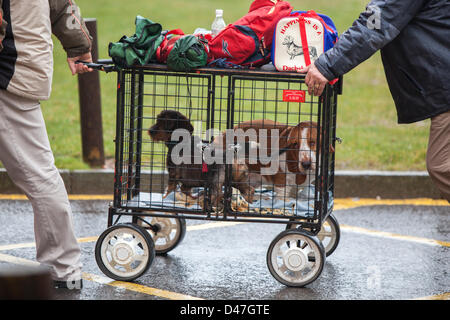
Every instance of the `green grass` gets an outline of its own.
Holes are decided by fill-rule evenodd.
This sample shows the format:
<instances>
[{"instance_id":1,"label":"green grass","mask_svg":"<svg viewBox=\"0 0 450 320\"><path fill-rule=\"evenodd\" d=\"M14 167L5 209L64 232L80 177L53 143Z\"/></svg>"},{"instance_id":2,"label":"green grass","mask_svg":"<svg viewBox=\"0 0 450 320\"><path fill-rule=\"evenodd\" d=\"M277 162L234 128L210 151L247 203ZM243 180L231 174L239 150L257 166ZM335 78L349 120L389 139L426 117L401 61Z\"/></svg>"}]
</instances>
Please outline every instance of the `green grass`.
<instances>
[{"instance_id":1,"label":"green grass","mask_svg":"<svg viewBox=\"0 0 450 320\"><path fill-rule=\"evenodd\" d=\"M429 126L429 122L425 121L410 125L397 125L395 107L387 86L379 54L378 53L346 75L344 81L344 94L339 97L337 135L345 141L336 148L337 169L400 170L425 170L425 156ZM77 0L84 18L98 18L99 58L108 58L107 47L109 42L116 42L124 35L132 35L134 31L134 17L139 14L163 25L163 29L181 28L185 33L191 33L197 27L209 28L216 8L224 8L224 18L227 23L231 23L246 13L251 1L224 0L218 1L199 0L194 2L188 2L179 0L165 1L137 1ZM81 145L77 83L77 79L70 74L65 59L65 54L59 43L55 38L53 91L51 99L42 103L44 115L56 163L59 168L72 169L89 168L81 159ZM343 0L339 1L319 0L294 0L290 3L298 10L312 9L332 17L341 33L351 25L360 12L364 10L367 0ZM115 74L101 74L103 130L106 155L111 158L114 154L116 80Z\"/></svg>"}]
</instances>

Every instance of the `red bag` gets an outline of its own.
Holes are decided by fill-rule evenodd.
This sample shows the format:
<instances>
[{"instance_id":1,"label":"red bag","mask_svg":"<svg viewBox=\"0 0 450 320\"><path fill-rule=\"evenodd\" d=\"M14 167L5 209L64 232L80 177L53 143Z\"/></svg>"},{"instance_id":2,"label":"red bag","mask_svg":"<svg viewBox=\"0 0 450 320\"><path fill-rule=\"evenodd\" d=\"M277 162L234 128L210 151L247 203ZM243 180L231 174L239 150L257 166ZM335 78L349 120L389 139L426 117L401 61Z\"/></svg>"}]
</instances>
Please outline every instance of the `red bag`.
<instances>
[{"instance_id":1,"label":"red bag","mask_svg":"<svg viewBox=\"0 0 450 320\"><path fill-rule=\"evenodd\" d=\"M156 58L158 62L165 64L167 61L168 56L174 45L177 40L181 38L184 34L184 32L180 29L174 29L176 30L171 30L167 32L164 38L164 39L160 45L157 49L156 54Z\"/></svg>"},{"instance_id":2,"label":"red bag","mask_svg":"<svg viewBox=\"0 0 450 320\"><path fill-rule=\"evenodd\" d=\"M292 6L287 1L277 0L254 0L250 7L249 12L243 17L234 23L229 25L217 35L209 43L209 51L208 62L213 64L219 60L236 65L249 66L259 66L269 62L274 30L277 23L283 17L289 16L292 10Z\"/></svg>"}]
</instances>

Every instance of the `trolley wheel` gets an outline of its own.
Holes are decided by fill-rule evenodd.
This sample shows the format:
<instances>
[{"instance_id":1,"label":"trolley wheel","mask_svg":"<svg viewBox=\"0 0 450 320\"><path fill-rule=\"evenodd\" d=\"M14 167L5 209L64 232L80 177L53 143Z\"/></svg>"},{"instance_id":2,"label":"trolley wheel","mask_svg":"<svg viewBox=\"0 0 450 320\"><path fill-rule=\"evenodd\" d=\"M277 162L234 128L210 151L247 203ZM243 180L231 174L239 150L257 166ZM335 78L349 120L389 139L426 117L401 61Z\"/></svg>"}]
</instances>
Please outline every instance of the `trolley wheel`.
<instances>
[{"instance_id":1,"label":"trolley wheel","mask_svg":"<svg viewBox=\"0 0 450 320\"><path fill-rule=\"evenodd\" d=\"M118 224L109 228L102 233L96 243L95 252L96 261L99 267L104 274L113 279L120 281L131 281L137 278L147 271L155 257L154 243L148 232L144 229L134 224L127 223L125 224Z\"/></svg>"},{"instance_id":2,"label":"trolley wheel","mask_svg":"<svg viewBox=\"0 0 450 320\"><path fill-rule=\"evenodd\" d=\"M267 253L267 263L269 270L274 278L281 283L288 286L297 287L302 287L309 284L317 279L321 273L323 269L326 257L324 247L317 237L313 235L308 231L296 229L282 231L271 243Z\"/></svg>"},{"instance_id":3,"label":"trolley wheel","mask_svg":"<svg viewBox=\"0 0 450 320\"><path fill-rule=\"evenodd\" d=\"M326 255L327 257L331 255L336 249L339 243L340 239L340 227L338 222L335 216L331 213L322 225L321 229L317 235L317 236L322 243L325 249ZM292 223L287 223L286 230L298 228L303 229L297 225Z\"/></svg>"},{"instance_id":4,"label":"trolley wheel","mask_svg":"<svg viewBox=\"0 0 450 320\"><path fill-rule=\"evenodd\" d=\"M181 218L177 218L147 217L142 216L138 218L137 224L147 230L151 236L155 245L155 251L157 255L163 255L174 249L184 239L186 232L186 223L185 219ZM149 226L155 227L157 231L155 231Z\"/></svg>"}]
</instances>

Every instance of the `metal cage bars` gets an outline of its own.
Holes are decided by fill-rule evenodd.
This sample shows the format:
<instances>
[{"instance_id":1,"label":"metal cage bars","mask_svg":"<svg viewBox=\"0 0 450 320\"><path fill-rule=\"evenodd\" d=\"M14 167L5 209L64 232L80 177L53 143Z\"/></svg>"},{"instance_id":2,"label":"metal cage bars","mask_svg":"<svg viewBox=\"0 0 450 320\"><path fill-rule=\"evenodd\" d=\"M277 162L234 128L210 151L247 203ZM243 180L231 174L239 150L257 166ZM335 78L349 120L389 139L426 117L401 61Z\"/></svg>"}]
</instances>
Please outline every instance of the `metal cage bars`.
<instances>
[{"instance_id":1,"label":"metal cage bars","mask_svg":"<svg viewBox=\"0 0 450 320\"><path fill-rule=\"evenodd\" d=\"M217 71L201 73L177 73L164 70L153 70L149 68L124 69L118 73L117 102L116 163L113 206L110 211L110 215L138 212L142 215L151 215L168 217L166 213L184 213L183 217L198 219L226 219L230 217L236 220L285 223L295 217L237 213L230 208L231 190L230 178L232 165L226 165L225 206L222 214L213 216L204 210L192 210L176 208L155 208L148 204L142 205L139 200L133 201L142 192L144 169L149 169L146 192L152 192L154 183L164 185L164 179L153 174L155 155L163 159L167 156L164 149L159 153L155 150L156 146L152 143L148 143L143 135L145 129L144 122L154 121L157 110L173 107L179 110L189 111L189 119L193 112L197 112L196 118L209 129L214 128L219 130L230 129L248 115L252 117L259 112L264 116L272 115L275 121L280 120L280 99L269 97L272 91L278 94L279 90L303 89L304 81L299 76L278 73L272 74L254 72L234 74L226 71ZM327 151L334 142L336 127L336 96L339 90L328 85L323 96L315 102L308 96L311 100L306 102L309 112L298 111L298 121L303 116L317 119L318 129L323 140L317 142L321 149L317 162L315 175L316 185L314 193L314 217L307 219L301 219L306 227L317 230L328 213L329 193L333 194L334 182L334 154ZM288 102L283 120L293 116ZM143 164L145 153L149 155L148 163ZM258 112L257 107L258 102L262 103L263 109ZM152 114L147 117L146 109L151 109ZM275 104L272 110L267 109L270 103ZM258 92L262 92L262 97L256 96ZM151 89L151 94L147 90L147 86ZM192 98L196 102L192 106ZM150 149L145 151L147 144ZM246 109L249 103L250 109Z\"/></svg>"}]
</instances>

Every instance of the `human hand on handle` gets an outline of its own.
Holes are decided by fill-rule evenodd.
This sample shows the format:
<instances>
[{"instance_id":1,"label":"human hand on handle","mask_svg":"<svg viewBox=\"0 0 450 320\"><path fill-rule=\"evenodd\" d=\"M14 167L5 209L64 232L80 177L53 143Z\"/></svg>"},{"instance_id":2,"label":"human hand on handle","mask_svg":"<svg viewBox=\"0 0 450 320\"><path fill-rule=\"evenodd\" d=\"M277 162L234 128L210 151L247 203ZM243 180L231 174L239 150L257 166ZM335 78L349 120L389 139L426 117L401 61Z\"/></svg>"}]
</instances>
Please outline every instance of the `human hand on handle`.
<instances>
[{"instance_id":1,"label":"human hand on handle","mask_svg":"<svg viewBox=\"0 0 450 320\"><path fill-rule=\"evenodd\" d=\"M68 58L67 59L68 64L70 69L72 73L72 75L85 73L87 72L91 72L94 70L93 69L86 66L85 64L81 63L76 64L77 61L91 62L92 64L92 57L90 52L89 52L82 55L76 57Z\"/></svg>"},{"instance_id":2,"label":"human hand on handle","mask_svg":"<svg viewBox=\"0 0 450 320\"><path fill-rule=\"evenodd\" d=\"M316 67L314 63L313 63L305 68L304 68L297 72L304 74L307 74L305 80L305 84L306 84L308 88L308 92L310 95L319 96L321 95L326 85L329 81L329 80L324 77Z\"/></svg>"}]
</instances>

